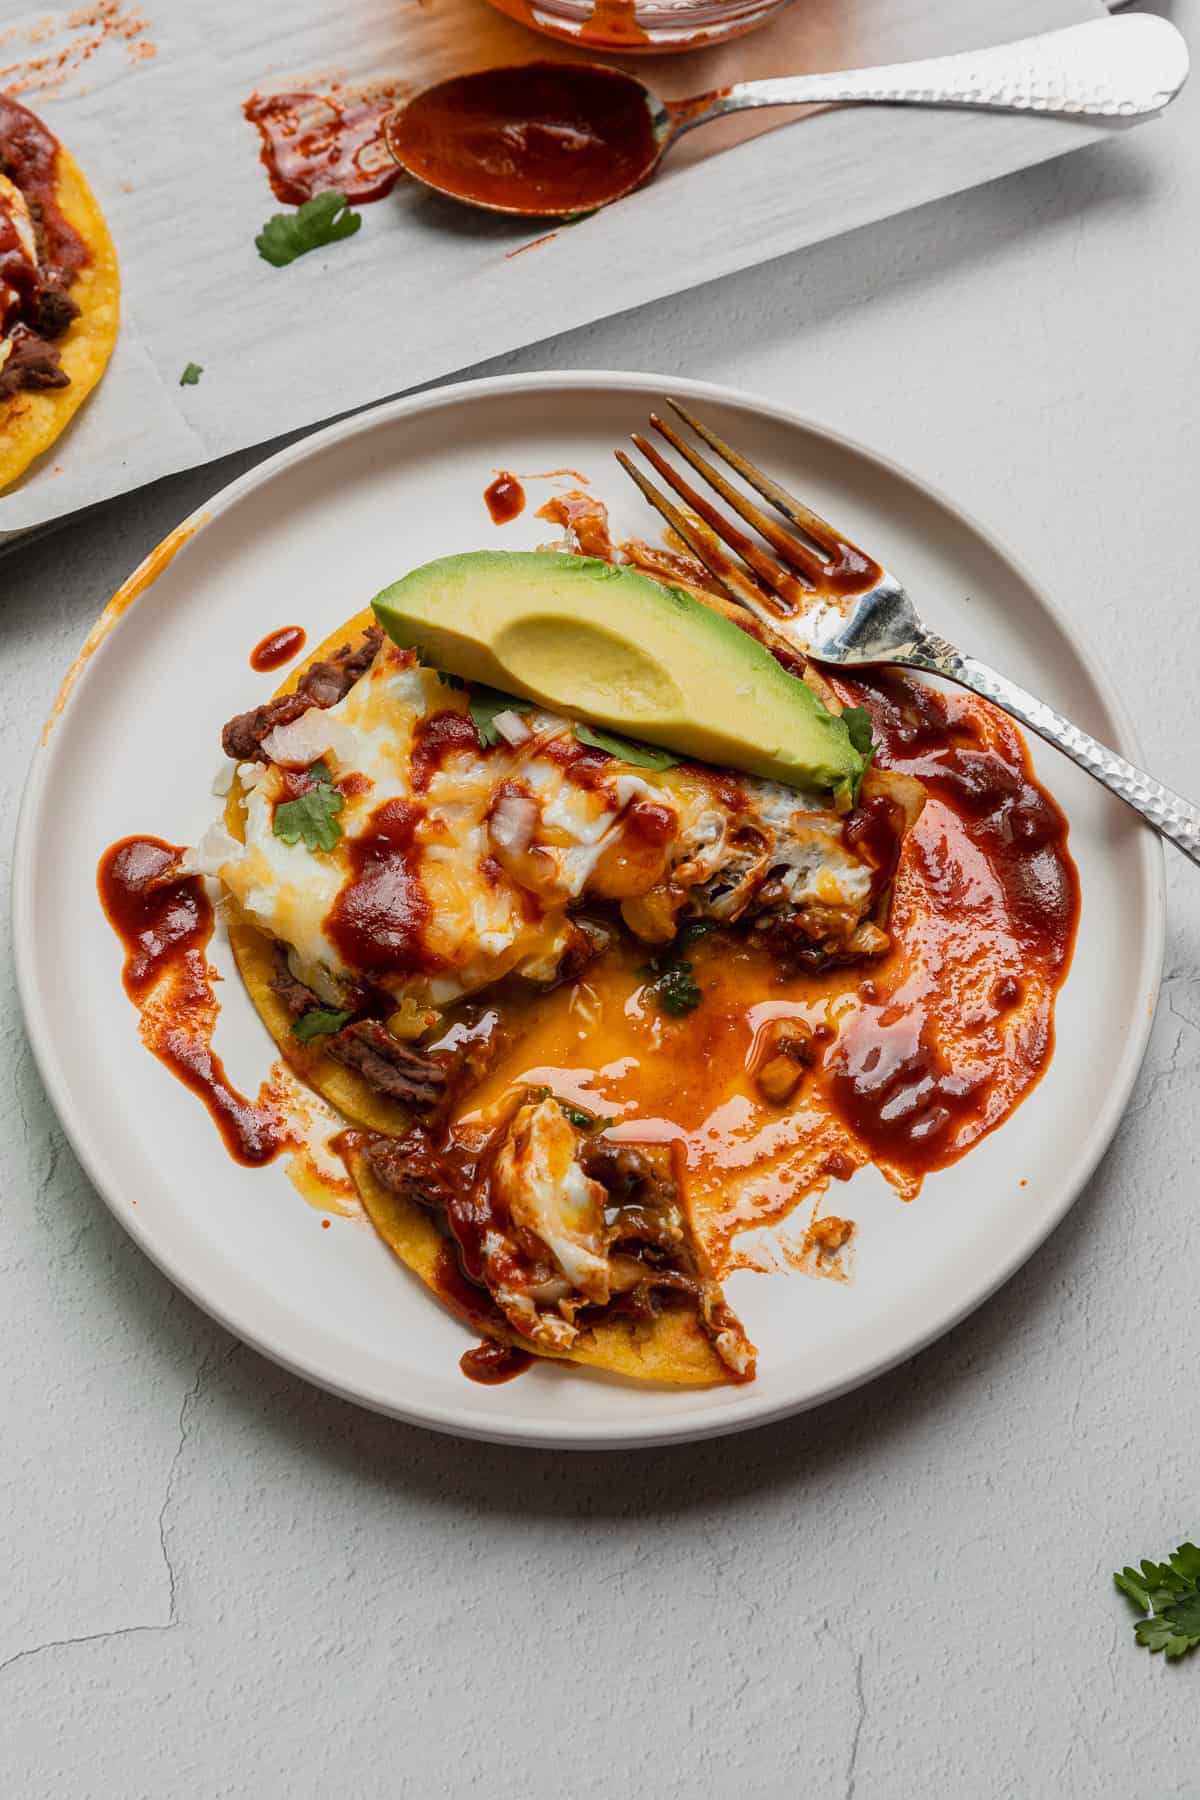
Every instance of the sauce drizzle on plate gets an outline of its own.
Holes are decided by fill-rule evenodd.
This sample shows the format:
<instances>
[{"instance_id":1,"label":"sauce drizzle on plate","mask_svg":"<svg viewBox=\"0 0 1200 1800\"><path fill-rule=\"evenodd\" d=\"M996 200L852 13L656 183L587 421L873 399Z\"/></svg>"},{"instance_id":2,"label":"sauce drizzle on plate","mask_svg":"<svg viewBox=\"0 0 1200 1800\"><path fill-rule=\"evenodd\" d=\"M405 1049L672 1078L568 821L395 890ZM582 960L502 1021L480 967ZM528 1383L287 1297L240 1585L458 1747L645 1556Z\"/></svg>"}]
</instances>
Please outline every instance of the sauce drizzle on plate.
<instances>
[{"instance_id":1,"label":"sauce drizzle on plate","mask_svg":"<svg viewBox=\"0 0 1200 1800\"><path fill-rule=\"evenodd\" d=\"M210 1041L219 1011L207 951L213 928L213 912L200 877L179 873L180 848L153 837L129 836L108 847L100 861L96 880L101 904L124 949L123 986L139 1013L141 1039L154 1056L204 1102L234 1160L247 1166L262 1166L295 1141L283 1108L266 1084L255 1102L234 1090Z\"/></svg>"},{"instance_id":2,"label":"sauce drizzle on plate","mask_svg":"<svg viewBox=\"0 0 1200 1800\"><path fill-rule=\"evenodd\" d=\"M249 658L250 667L257 672L263 673L273 671L294 658L304 647L306 640L306 631L301 626L285 626L274 631L266 636L256 645Z\"/></svg>"}]
</instances>

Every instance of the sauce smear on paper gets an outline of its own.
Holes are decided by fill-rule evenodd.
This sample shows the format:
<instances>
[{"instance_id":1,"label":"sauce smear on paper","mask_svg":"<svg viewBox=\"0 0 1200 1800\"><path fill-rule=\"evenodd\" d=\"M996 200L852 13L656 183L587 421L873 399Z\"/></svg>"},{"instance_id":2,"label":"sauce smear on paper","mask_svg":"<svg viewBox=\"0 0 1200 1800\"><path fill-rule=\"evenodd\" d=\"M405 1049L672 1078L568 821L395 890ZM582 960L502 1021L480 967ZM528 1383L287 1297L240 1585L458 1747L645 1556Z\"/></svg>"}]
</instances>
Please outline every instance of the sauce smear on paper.
<instances>
[{"instance_id":1,"label":"sauce smear on paper","mask_svg":"<svg viewBox=\"0 0 1200 1800\"><path fill-rule=\"evenodd\" d=\"M379 95L334 92L295 92L252 97L243 105L244 116L258 128L261 141L260 158L267 170L272 190L281 203L299 205L321 191L340 190L353 205L383 199L391 190L401 172L389 152L383 134L384 122L397 105L396 92Z\"/></svg>"}]
</instances>

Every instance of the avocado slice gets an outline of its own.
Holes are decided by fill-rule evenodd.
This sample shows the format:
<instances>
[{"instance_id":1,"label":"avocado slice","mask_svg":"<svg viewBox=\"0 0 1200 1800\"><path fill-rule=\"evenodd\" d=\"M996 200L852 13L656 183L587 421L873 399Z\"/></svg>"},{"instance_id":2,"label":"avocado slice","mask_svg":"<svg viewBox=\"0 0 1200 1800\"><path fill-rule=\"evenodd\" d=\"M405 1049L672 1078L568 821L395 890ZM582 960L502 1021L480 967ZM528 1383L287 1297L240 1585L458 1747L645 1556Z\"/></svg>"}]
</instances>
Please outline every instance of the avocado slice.
<instances>
[{"instance_id":1,"label":"avocado slice","mask_svg":"<svg viewBox=\"0 0 1200 1800\"><path fill-rule=\"evenodd\" d=\"M418 648L424 660L441 671L523 696L550 709L661 745L688 757L804 788L832 791L844 805L856 789L864 764L842 720L824 707L803 681L787 673L757 640L681 590L601 559L556 552L481 551L444 557L425 564L382 591L372 604L380 625L398 645Z\"/></svg>"}]
</instances>

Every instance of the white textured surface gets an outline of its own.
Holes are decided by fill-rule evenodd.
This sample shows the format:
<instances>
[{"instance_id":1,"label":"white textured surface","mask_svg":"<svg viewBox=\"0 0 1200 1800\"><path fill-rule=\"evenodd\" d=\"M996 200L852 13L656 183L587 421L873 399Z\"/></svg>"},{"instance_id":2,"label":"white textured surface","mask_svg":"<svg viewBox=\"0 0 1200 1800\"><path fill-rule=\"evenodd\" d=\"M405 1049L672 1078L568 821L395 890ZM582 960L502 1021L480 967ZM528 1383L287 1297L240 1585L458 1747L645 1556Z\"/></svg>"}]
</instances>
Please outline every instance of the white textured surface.
<instances>
[{"instance_id":1,"label":"white textured surface","mask_svg":"<svg viewBox=\"0 0 1200 1800\"><path fill-rule=\"evenodd\" d=\"M11 1002L5 1010L0 1287L6 1357L0 1383L0 1793L16 1797L502 1795L856 1796L1200 1795L1193 1737L1200 1664L1171 1670L1137 1650L1109 1570L1200 1532L1200 1400L1195 1380L1200 948L1195 870L1173 855L1166 988L1146 1068L1116 1145L1069 1219L1030 1267L951 1337L865 1391L807 1417L735 1440L629 1458L522 1453L439 1439L353 1411L242 1351L165 1285L87 1188L46 1109ZM917 467L1004 533L1081 624L1126 690L1153 770L1185 793L1199 790L1195 612L1200 83L1165 122L1133 137L540 347L500 366L655 366L738 382L830 419ZM7 814L59 675L112 586L174 521L250 457L145 491L0 559L0 724ZM1171 628L1176 648L1155 655L1151 633Z\"/></svg>"}]
</instances>

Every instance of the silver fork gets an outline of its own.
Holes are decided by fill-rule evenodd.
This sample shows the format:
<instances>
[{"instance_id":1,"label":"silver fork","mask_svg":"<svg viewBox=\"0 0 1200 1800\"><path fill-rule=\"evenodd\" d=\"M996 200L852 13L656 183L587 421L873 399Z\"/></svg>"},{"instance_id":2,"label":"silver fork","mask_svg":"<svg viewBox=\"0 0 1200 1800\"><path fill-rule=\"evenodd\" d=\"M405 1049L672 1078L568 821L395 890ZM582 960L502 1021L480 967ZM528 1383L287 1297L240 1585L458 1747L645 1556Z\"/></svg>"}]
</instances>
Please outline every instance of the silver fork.
<instances>
[{"instance_id":1,"label":"silver fork","mask_svg":"<svg viewBox=\"0 0 1200 1800\"><path fill-rule=\"evenodd\" d=\"M940 675L991 701L1058 748L1190 857L1200 864L1200 809L1155 780L1014 682L927 628L901 582L737 451L677 401L667 401L674 412L794 529L783 529L657 413L650 416L651 425L759 537L757 542L711 503L657 447L638 432L631 435L633 443L684 504L678 507L621 449L615 453L623 469L719 583L727 596L816 662L851 667L894 664ZM737 562L724 553L722 543L735 553Z\"/></svg>"}]
</instances>

